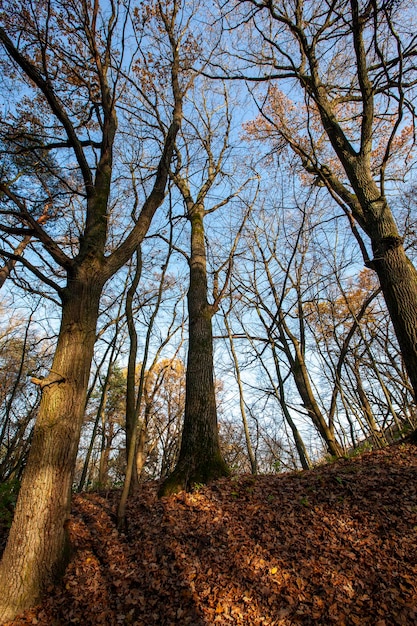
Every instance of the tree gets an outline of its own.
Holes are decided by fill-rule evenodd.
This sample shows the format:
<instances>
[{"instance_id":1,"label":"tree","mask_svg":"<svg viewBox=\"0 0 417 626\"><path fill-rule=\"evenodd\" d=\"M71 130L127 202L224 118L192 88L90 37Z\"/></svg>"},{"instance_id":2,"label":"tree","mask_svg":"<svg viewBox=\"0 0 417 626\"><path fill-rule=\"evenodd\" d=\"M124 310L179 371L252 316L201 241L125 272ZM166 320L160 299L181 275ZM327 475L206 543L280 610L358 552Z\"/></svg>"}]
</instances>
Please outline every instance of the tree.
<instances>
[{"instance_id":1,"label":"tree","mask_svg":"<svg viewBox=\"0 0 417 626\"><path fill-rule=\"evenodd\" d=\"M336 438L334 415L325 411L314 384L314 379L309 366L311 348L307 331L305 299L311 298L310 275L314 257L310 250L316 230L311 214L312 210L309 205L315 206L315 193L311 198L308 193L303 203L291 209L291 216L278 213L279 205L273 199L273 212L265 208L259 210L254 218L254 223L248 234L247 249L251 255L252 271L241 277L243 284L239 285L237 274L233 279L243 299L248 299L255 311L260 322L259 331L247 330L254 352L258 357L293 435L300 460L304 469L309 467L308 455L297 427L288 408L288 394L285 390L289 383L293 382L304 411L323 441L329 454L340 457L344 450ZM290 200L287 194L286 203L287 208ZM297 201L302 202L300 193ZM272 358L272 364L267 357Z\"/></svg>"},{"instance_id":2,"label":"tree","mask_svg":"<svg viewBox=\"0 0 417 626\"><path fill-rule=\"evenodd\" d=\"M324 187L369 237L373 253L366 264L377 273L415 395L417 391L417 272L407 256L389 201L393 177L407 171L413 144L415 65L415 17L408 3L398 2L344 0L337 2L276 2L248 0L239 3L235 11L228 14L236 27L246 29L245 49L236 44L239 58L253 67L253 72L243 69L233 75L259 83L268 81L269 89L260 105L261 116L252 126L252 133L271 142L277 152L287 148L296 153L311 182Z\"/></svg>"},{"instance_id":3,"label":"tree","mask_svg":"<svg viewBox=\"0 0 417 626\"><path fill-rule=\"evenodd\" d=\"M178 456L181 437L181 428L184 414L185 396L185 368L182 361L175 357L168 359L162 359L154 362L146 374L146 379L144 391L144 400L142 412L142 422L141 435L143 436L144 452L153 453L147 469L152 477L164 478L173 471ZM144 471L146 469L145 460L145 454L142 455Z\"/></svg>"},{"instance_id":4,"label":"tree","mask_svg":"<svg viewBox=\"0 0 417 626\"><path fill-rule=\"evenodd\" d=\"M218 297L211 305L208 301L208 283L204 219L208 212L205 206L209 193L219 177L223 163L223 156L227 149L230 121L226 112L226 125L223 142L218 158L212 153L214 140L212 109L204 102L200 113L203 130L201 135L197 135L201 146L206 146L206 165L204 169L207 173L193 198L191 188L190 162L183 164L181 152L177 147L177 167L172 177L182 196L185 207L187 219L190 225L189 286L187 295L189 340L186 375L186 392L184 421L180 451L175 469L165 481L160 490L160 495L167 495L176 491L189 488L196 483L203 483L230 473L221 454L218 431L214 378L212 318L218 308ZM213 207L211 212L219 208Z\"/></svg>"},{"instance_id":5,"label":"tree","mask_svg":"<svg viewBox=\"0 0 417 626\"><path fill-rule=\"evenodd\" d=\"M252 474L257 475L257 463L252 444L250 434L245 404L243 384L240 370L239 361L235 347L233 335L229 321L229 315L233 306L231 297L231 302L229 310L226 312L223 311L223 317L229 343L229 349L232 357L234 373L238 389L239 397L239 404L245 438L246 448L250 464Z\"/></svg>"},{"instance_id":6,"label":"tree","mask_svg":"<svg viewBox=\"0 0 417 626\"><path fill-rule=\"evenodd\" d=\"M362 358L364 353L370 354L370 342L365 338L363 328L369 328L368 337L372 337L381 320L380 313L375 305L380 289L369 270L363 270L355 282L349 276L347 289L343 288L338 271L335 267L332 283L327 294L323 289L321 297L307 304L307 320L316 341L317 348L323 363L323 370L328 370L327 378L332 387L329 411L331 415L336 415L339 396L346 409L346 417L350 426L352 445L356 447L357 441L356 432L359 425L363 432L362 437L370 432L374 442L379 446L384 440L383 434L376 424L372 408L366 395L360 370L364 365L370 374L370 364ZM375 361L371 354L372 370L377 370ZM353 420L351 415L355 416L357 424ZM377 377L380 381L379 371Z\"/></svg>"},{"instance_id":7,"label":"tree","mask_svg":"<svg viewBox=\"0 0 417 626\"><path fill-rule=\"evenodd\" d=\"M189 284L187 296L189 337L186 374L186 393L184 419L180 450L175 469L160 488L160 495L165 495L230 474L220 449L215 391L212 321L226 292L234 256L243 227L249 213L247 207L242 222L229 246L226 259L214 273L212 296L212 302L209 302L209 277L207 259L207 218L226 206L241 193L252 178L226 193L227 177L225 173L226 160L230 151L231 116L229 97L226 90L212 90L208 97L205 81L194 85L191 114L184 114L183 132L179 133L176 149L176 168L170 175L181 195L190 229ZM219 289L219 276L223 272L223 285Z\"/></svg>"},{"instance_id":8,"label":"tree","mask_svg":"<svg viewBox=\"0 0 417 626\"><path fill-rule=\"evenodd\" d=\"M182 298L182 293L174 304L172 319L169 324L164 339L161 338L152 362L148 371L146 370L151 346L151 341L156 321L162 302L173 282L167 274L172 251L172 236L173 230L171 221L168 249L162 267L151 313L146 325L147 326L144 343L143 358L139 368L137 362L138 342L133 309L133 300L142 272L142 258L141 245L137 250L134 276L126 297L126 315L129 333L129 355L127 371L126 402L126 470L123 488L118 508L118 525L121 529L125 523L126 504L129 492L133 492L137 488L146 458L145 447L149 422L149 410L150 406L147 396L147 384L151 373L157 365L163 349L183 325L183 321L177 325L177 306ZM140 419L143 405L145 405L144 416Z\"/></svg>"},{"instance_id":9,"label":"tree","mask_svg":"<svg viewBox=\"0 0 417 626\"><path fill-rule=\"evenodd\" d=\"M22 3L11 0L2 6L0 37L4 65L9 79L20 86L22 94L9 120L3 121L3 143L10 145L10 153L21 152L35 156L55 178L57 188L45 190L35 182L32 187L30 172L24 177L9 177L0 183L2 214L9 221L2 224L2 231L13 235L29 235L38 241L36 257L16 256L3 250L3 257L19 262L58 294L62 307L61 323L52 367L45 378L37 381L42 394L37 420L12 527L0 567L0 620L5 621L36 602L45 587L61 569L65 561L66 525L70 507L72 481L95 339L100 298L104 285L129 259L146 233L157 209L163 201L169 166L181 120L182 95L178 59L179 40L173 30L174 20L163 23L172 30L164 33L168 44L171 79L164 119L152 110L152 85L146 81L149 76L144 57L152 32L136 51L136 73L126 77L124 57L126 30L130 14L128 5L121 2L105 4L82 2ZM135 95L154 122L152 174L133 225L123 240L119 234L117 248L109 252L109 232L117 240L117 223L110 221L111 210L120 207L112 194L115 149L118 127L117 106L122 102L120 120L126 121L127 85L136 85ZM61 219L50 230L36 218L48 202ZM138 38L143 37L148 21L146 12L133 23ZM136 209L138 204L126 193L121 195L122 206ZM79 221L67 217L69 209L78 211ZM56 155L52 166L47 155ZM40 258L44 262L41 270L36 265ZM174 2L173 15L180 8ZM118 216L126 215L121 208Z\"/></svg>"},{"instance_id":10,"label":"tree","mask_svg":"<svg viewBox=\"0 0 417 626\"><path fill-rule=\"evenodd\" d=\"M31 235L26 235L17 245L13 251L12 256L5 263L0 269L0 290L6 281L10 276L12 271L16 265L17 259L21 256L32 239ZM36 219L40 223L44 223L48 219L47 212L47 207L46 207L43 214Z\"/></svg>"}]
</instances>

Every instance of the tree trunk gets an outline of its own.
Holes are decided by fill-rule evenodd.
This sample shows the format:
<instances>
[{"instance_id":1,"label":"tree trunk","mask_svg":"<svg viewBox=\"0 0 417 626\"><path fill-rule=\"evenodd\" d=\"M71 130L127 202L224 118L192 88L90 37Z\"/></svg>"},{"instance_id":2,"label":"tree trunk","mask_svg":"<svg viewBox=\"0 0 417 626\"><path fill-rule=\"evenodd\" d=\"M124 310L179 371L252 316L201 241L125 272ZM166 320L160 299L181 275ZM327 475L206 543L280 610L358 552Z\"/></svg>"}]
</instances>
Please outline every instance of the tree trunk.
<instances>
[{"instance_id":1,"label":"tree trunk","mask_svg":"<svg viewBox=\"0 0 417 626\"><path fill-rule=\"evenodd\" d=\"M391 242L388 237L382 242L374 246L374 257L373 264L378 275L385 300L394 328L401 352L414 392L415 399L417 396L417 271L407 257L401 240L392 238Z\"/></svg>"},{"instance_id":2,"label":"tree trunk","mask_svg":"<svg viewBox=\"0 0 417 626\"><path fill-rule=\"evenodd\" d=\"M292 371L296 385L304 406L309 416L323 439L328 451L332 456L341 457L343 454L343 449L336 439L333 427L328 425L324 416L321 411L313 393L305 364L303 360L296 358L294 367Z\"/></svg>"},{"instance_id":3,"label":"tree trunk","mask_svg":"<svg viewBox=\"0 0 417 626\"><path fill-rule=\"evenodd\" d=\"M332 175L329 179L329 185L350 207L352 214L370 239L374 258L366 264L377 273L381 288L413 389L415 400L417 397L417 271L405 253L403 239L399 234L395 219L389 204L374 180L370 168L370 154L364 149L362 154L352 154L352 150L345 138L341 139L339 127L331 121L328 115L328 106L324 99L318 98L318 103L323 122L333 147L341 162L356 195L348 194Z\"/></svg>"},{"instance_id":4,"label":"tree trunk","mask_svg":"<svg viewBox=\"0 0 417 626\"><path fill-rule=\"evenodd\" d=\"M298 455L303 469L307 470L311 469L312 465L305 445L300 433L293 419L286 403L284 382L282 377L280 365L274 342L271 342L271 346L274 360L275 368L278 380L278 389L276 390L276 394L280 403L283 414L292 432Z\"/></svg>"},{"instance_id":5,"label":"tree trunk","mask_svg":"<svg viewBox=\"0 0 417 626\"><path fill-rule=\"evenodd\" d=\"M359 151L353 148L336 117L333 105L334 95L330 98L325 86L320 79L317 60L313 49L309 50L309 59L311 78L308 88L317 105L324 129L328 136L334 150L342 165L354 191L354 195L329 171L329 177L325 176L328 185L349 206L353 216L371 240L374 257L367 265L376 271L414 393L417 400L417 272L405 252L392 211L385 197L382 186L375 181L371 167L372 151L375 147L375 87L373 73L367 64L368 50L364 35L366 22L360 14L358 4L352 2L352 36L355 48L357 73L360 86L362 110L361 137ZM385 176L384 168L386 163L381 162L382 183ZM400 122L405 109L402 108L396 121Z\"/></svg>"},{"instance_id":6,"label":"tree trunk","mask_svg":"<svg viewBox=\"0 0 417 626\"><path fill-rule=\"evenodd\" d=\"M214 311L207 301L207 276L205 242L203 219L205 210L196 205L189 216L191 228L190 282L187 297L189 320L189 341L186 376L186 390L184 422L179 457L174 471L161 486L160 495L166 495L190 488L195 484L202 483L230 474L222 455L219 442L214 380L212 318Z\"/></svg>"},{"instance_id":7,"label":"tree trunk","mask_svg":"<svg viewBox=\"0 0 417 626\"><path fill-rule=\"evenodd\" d=\"M0 622L6 621L38 601L43 589L55 579L63 569L68 552L66 548L66 525L70 512L72 480L81 428L83 422L86 396L94 345L101 284L91 273L83 280L71 280L64 294L61 326L55 355L50 373L45 379L37 381L42 390L42 397L27 464L22 483L8 542L0 566Z\"/></svg>"},{"instance_id":8,"label":"tree trunk","mask_svg":"<svg viewBox=\"0 0 417 626\"><path fill-rule=\"evenodd\" d=\"M134 459L134 452L130 453L131 444L136 446L137 426L138 417L136 408L137 404L136 389L136 368L138 344L137 333L135 326L133 311L133 301L140 281L142 270L142 250L140 244L136 251L136 264L132 283L127 292L125 311L129 335L129 351L126 388L126 470L130 477L127 491L131 490L136 492L139 482L136 465L132 460L132 467L129 469L129 456Z\"/></svg>"},{"instance_id":9,"label":"tree trunk","mask_svg":"<svg viewBox=\"0 0 417 626\"><path fill-rule=\"evenodd\" d=\"M309 416L317 430L321 436L327 448L329 454L340 458L343 454L343 449L336 439L335 436L333 423L328 424L315 398L312 388L302 348L297 338L291 333L286 324L281 310L279 311L278 320L278 327L282 348L287 357L295 384L304 406ZM294 356L291 350L288 342L291 341L294 348Z\"/></svg>"}]
</instances>

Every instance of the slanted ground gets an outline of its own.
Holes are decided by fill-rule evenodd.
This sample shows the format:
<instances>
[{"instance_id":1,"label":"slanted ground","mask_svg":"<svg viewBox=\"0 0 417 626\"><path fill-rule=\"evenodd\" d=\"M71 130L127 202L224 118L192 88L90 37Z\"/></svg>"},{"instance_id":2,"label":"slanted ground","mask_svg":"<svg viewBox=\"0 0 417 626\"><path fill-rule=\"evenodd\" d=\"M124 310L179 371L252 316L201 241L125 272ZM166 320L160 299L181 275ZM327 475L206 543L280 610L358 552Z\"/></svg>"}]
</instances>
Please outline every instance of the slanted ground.
<instances>
[{"instance_id":1,"label":"slanted ground","mask_svg":"<svg viewBox=\"0 0 417 626\"><path fill-rule=\"evenodd\" d=\"M74 551L63 580L50 590L42 604L14 621L12 625L36 624L40 626L95 625L177 626L238 625L336 625L409 626L417 622L417 447L410 444L402 444L306 471L284 475L222 479L193 493L183 493L157 500L157 484L145 484L129 505L127 534L119 534L114 525L118 493L75 495L70 531Z\"/></svg>"}]
</instances>

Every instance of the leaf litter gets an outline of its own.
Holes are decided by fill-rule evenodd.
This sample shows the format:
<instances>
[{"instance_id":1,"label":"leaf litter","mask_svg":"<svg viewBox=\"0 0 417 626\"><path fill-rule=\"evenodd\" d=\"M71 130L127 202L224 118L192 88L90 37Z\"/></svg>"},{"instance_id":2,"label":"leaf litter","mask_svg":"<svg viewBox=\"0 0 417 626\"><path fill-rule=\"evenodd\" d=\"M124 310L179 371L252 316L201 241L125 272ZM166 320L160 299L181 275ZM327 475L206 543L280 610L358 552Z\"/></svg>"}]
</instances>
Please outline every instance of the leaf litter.
<instances>
[{"instance_id":1,"label":"leaf litter","mask_svg":"<svg viewBox=\"0 0 417 626\"><path fill-rule=\"evenodd\" d=\"M306 471L270 476L241 476L219 480L192 492L157 499L157 483L145 483L129 503L126 533L119 533L115 526L118 492L75 495L69 529L72 555L62 580L48 590L43 603L9 623L14 626L32 624L40 626L95 625L170 626L244 625L281 626L310 625L366 626L407 626L417 623L417 468L416 447L411 444L401 444Z\"/></svg>"}]
</instances>

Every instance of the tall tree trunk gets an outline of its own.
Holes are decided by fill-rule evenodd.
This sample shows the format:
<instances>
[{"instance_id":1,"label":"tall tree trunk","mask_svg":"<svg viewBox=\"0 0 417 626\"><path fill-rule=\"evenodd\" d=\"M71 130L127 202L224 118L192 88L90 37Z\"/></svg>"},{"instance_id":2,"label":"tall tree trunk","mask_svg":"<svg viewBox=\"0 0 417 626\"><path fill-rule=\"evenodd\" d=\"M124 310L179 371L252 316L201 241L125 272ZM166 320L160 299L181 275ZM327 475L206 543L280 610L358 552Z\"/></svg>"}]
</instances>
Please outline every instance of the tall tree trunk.
<instances>
[{"instance_id":1,"label":"tall tree trunk","mask_svg":"<svg viewBox=\"0 0 417 626\"><path fill-rule=\"evenodd\" d=\"M133 300L137 290L140 281L142 270L142 257L141 246L139 245L136 251L135 269L132 283L127 292L125 308L126 317L129 335L129 351L126 388L126 457L127 471L130 476L129 484L127 491L131 489L134 491L138 488L139 481L136 464L131 461L132 468L129 468L129 455L134 459L134 452L130 453L131 445L136 446L136 442L137 428L136 424L138 418L136 408L137 403L136 390L136 374L138 341L133 312Z\"/></svg>"},{"instance_id":2,"label":"tall tree trunk","mask_svg":"<svg viewBox=\"0 0 417 626\"><path fill-rule=\"evenodd\" d=\"M13 618L16 613L35 604L39 599L41 591L55 579L65 564L66 550L66 524L70 511L72 480L85 406L86 396L95 339L101 285L90 272L88 279L71 281L64 295L61 327L51 371L45 379L37 381L42 388L42 397L27 464L8 541L0 567L0 622Z\"/></svg>"},{"instance_id":3,"label":"tall tree trunk","mask_svg":"<svg viewBox=\"0 0 417 626\"><path fill-rule=\"evenodd\" d=\"M207 301L207 274L204 227L203 221L204 215L204 208L196 204L189 216L191 227L190 282L187 297L189 320L189 341L187 362L185 411L181 445L178 461L173 472L161 486L160 495L166 495L185 489L192 488L193 484L204 483L229 474L229 470L222 456L219 442L214 380L212 317L215 309Z\"/></svg>"},{"instance_id":4,"label":"tall tree trunk","mask_svg":"<svg viewBox=\"0 0 417 626\"><path fill-rule=\"evenodd\" d=\"M277 46L283 63L279 71L274 66L273 74L284 79L290 74L296 77L306 100L314 101L321 121L321 125L350 184L346 185L334 164L333 158L321 151L322 136L314 147L317 121L311 108L307 117L298 121L295 132L278 117L276 127L278 133L300 158L306 170L317 175L319 181L331 190L333 197L338 197L370 239L374 258L366 264L376 271L414 393L417 400L417 272L407 256L391 209L384 194L388 184L389 162L397 150L401 131L413 126L413 112L408 120L408 98L412 98L414 64L407 48L415 42L399 35L386 11L385 3L362 3L357 0L350 0L338 5L329 4L329 12L323 12L324 22L316 13L317 23L313 28L308 19L309 3L296 3L293 13L284 3L258 2L251 0L257 11L265 9L281 34L286 27L289 48L285 48L285 37L279 37L280 45L273 43L275 35L268 35L268 41ZM346 46L348 53L346 70L340 69L340 82L330 79L329 70L332 58L322 54L321 42L331 34L334 39L336 48ZM381 128L382 108L386 106L392 126L392 133ZM355 86L346 101L346 81L355 76ZM296 69L292 56L296 44L301 61ZM382 75L375 63L376 57L384 71ZM311 142L311 148L307 147L306 132ZM286 68L284 58L292 59ZM398 51L392 56L392 45ZM352 104L357 113L352 114ZM347 108L340 104L344 101Z\"/></svg>"},{"instance_id":5,"label":"tall tree trunk","mask_svg":"<svg viewBox=\"0 0 417 626\"><path fill-rule=\"evenodd\" d=\"M32 55L34 60L21 51L20 44L25 42L24 28L15 27L15 17L22 8L11 2L14 43L2 26L0 30L0 46L21 69L26 78L23 84L34 84L48 106L46 120L62 129L62 148L71 148L77 165L74 176L84 184L79 197L85 205L84 228L80 235L77 255L68 257L68 231L56 231L57 240L35 223L20 196L0 181L1 190L16 207L19 224L23 220L68 278L67 287L62 289L46 276L41 277L62 295L62 321L52 368L46 379L38 382L42 390L42 397L33 439L9 538L0 567L0 622L13 618L17 613L34 604L65 562L66 522L70 509L72 481L85 405L94 344L100 297L103 285L127 263L147 232L155 213L163 201L176 138L182 119L182 91L179 78L181 40L176 36L174 25L178 7L176 2L170 20L165 13L161 16L171 49L172 120L164 132L162 153L156 166L154 183L142 205L133 228L129 230L124 239L109 255L105 256L110 211L109 200L112 176L113 148L117 127L116 103L119 99L119 70L111 62L113 52L123 46L126 23L116 27L121 3L114 3L102 13L99 2L84 3L81 13L74 9L74 27L87 47L91 61L86 78L88 84L95 71L99 96L94 95L94 105L91 109L97 128L96 142L83 141L91 118L85 121L68 105L69 101L60 89L55 93L48 68L56 67L56 58L75 59L72 38L58 36L59 46L55 49L55 41L43 33L48 31L49 20L55 17L59 26L67 7L48 7L46 25L42 26L40 11L38 29L40 55ZM70 61L57 82L62 85L64 76L79 76L79 67L76 62L71 74ZM69 52L61 52L61 45L70 44ZM117 33L121 36L116 45L112 38ZM75 194L72 182L66 189ZM84 100L88 109L93 100ZM55 179L62 182L59 171ZM46 64L43 53L49 58ZM158 26L158 38L162 35Z\"/></svg>"},{"instance_id":6,"label":"tall tree trunk","mask_svg":"<svg viewBox=\"0 0 417 626\"><path fill-rule=\"evenodd\" d=\"M339 126L331 117L331 107L319 88L316 101L330 141L343 166L355 193L350 193L333 174L325 177L326 183L349 207L354 217L370 239L374 258L366 264L377 273L381 288L413 389L417 399L417 271L406 254L393 213L383 193L373 178L370 166L370 147L372 143L372 131L368 129L368 142L363 141L361 152L355 154L348 143ZM373 105L371 97L364 108L369 107L367 114L370 119L373 115Z\"/></svg>"},{"instance_id":7,"label":"tall tree trunk","mask_svg":"<svg viewBox=\"0 0 417 626\"><path fill-rule=\"evenodd\" d=\"M404 361L414 392L414 397L417 398L417 271L408 258L400 239L386 237L383 241L373 244L374 254L373 264L379 278L382 290Z\"/></svg>"}]
</instances>

